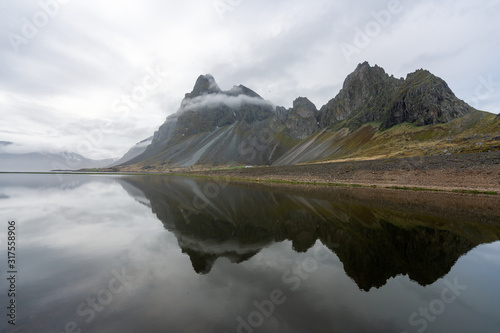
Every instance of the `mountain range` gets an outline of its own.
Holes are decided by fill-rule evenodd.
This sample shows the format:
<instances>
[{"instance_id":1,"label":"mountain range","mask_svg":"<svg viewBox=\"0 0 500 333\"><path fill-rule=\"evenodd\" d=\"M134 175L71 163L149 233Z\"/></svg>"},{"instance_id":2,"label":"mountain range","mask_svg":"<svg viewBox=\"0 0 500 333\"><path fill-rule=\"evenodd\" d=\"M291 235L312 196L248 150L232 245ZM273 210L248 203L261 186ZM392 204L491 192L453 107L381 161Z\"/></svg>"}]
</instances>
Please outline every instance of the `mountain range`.
<instances>
[{"instance_id":1,"label":"mountain range","mask_svg":"<svg viewBox=\"0 0 500 333\"><path fill-rule=\"evenodd\" d=\"M171 114L152 136L136 144L120 159L92 160L71 152L55 154L39 152L27 154L13 154L1 149L14 144L0 140L0 171L37 171L109 168L113 171L165 171L192 167L284 165L335 161L349 159L371 159L418 156L500 150L500 116L477 110L455 96L445 81L426 70L420 69L402 78L391 76L380 67L363 62L348 76L336 96L319 109L306 97L296 97L291 108L277 106L261 97L254 91L240 84L228 90L222 90L210 74L199 76L191 92L186 93L177 112Z\"/></svg>"},{"instance_id":2,"label":"mountain range","mask_svg":"<svg viewBox=\"0 0 500 333\"><path fill-rule=\"evenodd\" d=\"M144 152L147 147L151 144L152 136L137 143L132 147L119 159L113 158L97 160L87 158L77 153L67 151L57 153L45 152L13 153L1 150L4 147L15 146L15 143L7 141L0 141L0 172L32 172L63 171L71 171L83 169L91 169L113 167L127 162Z\"/></svg>"},{"instance_id":3,"label":"mountain range","mask_svg":"<svg viewBox=\"0 0 500 333\"><path fill-rule=\"evenodd\" d=\"M476 110L455 96L445 81L422 68L399 79L389 75L379 66L371 66L366 62L359 65L346 79L339 93L319 109L305 97L296 98L291 108L276 106L245 86L239 85L225 91L218 86L213 76L208 74L199 76L192 91L185 95L177 112L169 116L154 134L150 144L140 153L124 162L128 158L122 158L117 168L123 170L149 170L160 171L197 166L290 165L301 163L329 161L347 158L380 158L495 150L500 150L500 117L490 113Z\"/></svg>"},{"instance_id":4,"label":"mountain range","mask_svg":"<svg viewBox=\"0 0 500 333\"><path fill-rule=\"evenodd\" d=\"M0 172L46 172L56 170L78 170L84 168L100 168L109 167L116 159L93 160L76 153L68 152L55 153L43 152L35 152L19 154L4 152L0 151ZM0 141L0 149L2 145Z\"/></svg>"}]
</instances>

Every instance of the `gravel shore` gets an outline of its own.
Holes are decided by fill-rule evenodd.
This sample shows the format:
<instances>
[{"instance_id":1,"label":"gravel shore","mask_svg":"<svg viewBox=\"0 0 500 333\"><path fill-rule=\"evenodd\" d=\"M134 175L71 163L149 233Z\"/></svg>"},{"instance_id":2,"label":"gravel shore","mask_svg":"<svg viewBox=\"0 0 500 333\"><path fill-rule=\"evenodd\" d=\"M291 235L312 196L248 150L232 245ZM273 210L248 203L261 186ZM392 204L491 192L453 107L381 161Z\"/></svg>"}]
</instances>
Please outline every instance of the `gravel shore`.
<instances>
[{"instance_id":1,"label":"gravel shore","mask_svg":"<svg viewBox=\"0 0 500 333\"><path fill-rule=\"evenodd\" d=\"M430 156L396 159L385 159L362 161L311 164L290 166L260 167L233 169L194 171L189 174L218 177L227 177L251 180L280 180L290 182L300 182L354 184L382 187L412 187L443 190L459 190L489 192L500 192L500 152Z\"/></svg>"}]
</instances>

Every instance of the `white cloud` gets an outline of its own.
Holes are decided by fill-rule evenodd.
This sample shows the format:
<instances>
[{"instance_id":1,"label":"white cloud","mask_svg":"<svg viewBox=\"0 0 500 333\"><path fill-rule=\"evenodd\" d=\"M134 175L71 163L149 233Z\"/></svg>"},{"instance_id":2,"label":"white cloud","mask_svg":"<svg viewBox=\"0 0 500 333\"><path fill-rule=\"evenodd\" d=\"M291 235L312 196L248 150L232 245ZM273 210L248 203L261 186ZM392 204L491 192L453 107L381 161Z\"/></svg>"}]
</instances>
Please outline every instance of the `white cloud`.
<instances>
[{"instance_id":1,"label":"white cloud","mask_svg":"<svg viewBox=\"0 0 500 333\"><path fill-rule=\"evenodd\" d=\"M209 95L204 95L196 97L195 98L186 100L182 103L181 112L193 110L197 110L206 107L215 107L220 105L224 105L233 108L240 108L244 104L253 104L265 106L272 106L274 105L270 102L257 97L252 97L244 95L233 96L229 96L224 94L211 94Z\"/></svg>"},{"instance_id":2,"label":"white cloud","mask_svg":"<svg viewBox=\"0 0 500 333\"><path fill-rule=\"evenodd\" d=\"M97 123L108 120L115 123L113 131L107 132L102 142L84 155L91 158L102 158L120 155L137 142L152 135L168 115L176 112L186 92L191 90L199 74L212 73L222 88L243 84L277 105L290 106L297 96L306 96L319 107L335 96L347 75L362 61L380 65L389 73L399 77L418 68L426 68L447 81L457 96L482 109L500 113L500 69L497 64L500 51L498 36L500 24L496 16L500 9L498 0L468 1L400 0L404 10L391 16L391 22L381 30L348 62L341 51L341 43L352 43L357 31L375 20L373 13L388 10L388 1L355 0L348 2L283 0L269 1L260 0L236 2L221 18L213 6L213 1L194 0L190 2L150 0L126 2L116 0L104 1L68 1L27 43L18 45L18 52L14 52L8 37L14 34L22 35L23 24L42 10L38 2L26 0L3 0L0 6L0 139L26 145L40 143L50 147L73 146L86 139L84 134L68 133L75 124ZM151 91L124 114L114 112L112 105L140 84L148 68L160 65L167 74L159 88ZM482 78L491 78L492 85L485 87ZM40 0L45 4L59 0Z\"/></svg>"}]
</instances>

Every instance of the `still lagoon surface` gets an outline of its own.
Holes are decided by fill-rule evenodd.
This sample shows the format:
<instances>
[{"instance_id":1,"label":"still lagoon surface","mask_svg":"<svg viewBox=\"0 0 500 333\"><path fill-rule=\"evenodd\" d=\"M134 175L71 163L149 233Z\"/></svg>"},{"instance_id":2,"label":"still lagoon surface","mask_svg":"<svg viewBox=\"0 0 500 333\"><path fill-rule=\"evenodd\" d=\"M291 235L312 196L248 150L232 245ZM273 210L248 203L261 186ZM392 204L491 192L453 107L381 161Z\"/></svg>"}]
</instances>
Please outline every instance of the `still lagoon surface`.
<instances>
[{"instance_id":1,"label":"still lagoon surface","mask_svg":"<svg viewBox=\"0 0 500 333\"><path fill-rule=\"evenodd\" d=\"M2 174L0 178L0 231L2 286L0 291L2 310L0 332L219 332L382 332L386 333L441 332L500 332L500 201L498 197L452 195L448 194L348 188L302 188L236 184L215 180L152 176L24 175ZM8 273L8 221L15 221L15 274ZM15 300L15 311L8 310L11 300ZM9 292L13 275L15 295ZM9 323L14 313L15 325Z\"/></svg>"}]
</instances>

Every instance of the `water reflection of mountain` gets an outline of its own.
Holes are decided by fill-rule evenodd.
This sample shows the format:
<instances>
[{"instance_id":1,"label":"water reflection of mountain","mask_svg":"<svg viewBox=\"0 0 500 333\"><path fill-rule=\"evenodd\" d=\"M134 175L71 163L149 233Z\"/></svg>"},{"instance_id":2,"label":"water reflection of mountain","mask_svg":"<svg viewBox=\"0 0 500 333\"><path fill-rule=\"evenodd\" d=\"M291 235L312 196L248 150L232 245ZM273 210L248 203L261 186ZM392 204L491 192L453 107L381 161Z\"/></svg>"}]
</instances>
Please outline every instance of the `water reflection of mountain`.
<instances>
[{"instance_id":1,"label":"water reflection of mountain","mask_svg":"<svg viewBox=\"0 0 500 333\"><path fill-rule=\"evenodd\" d=\"M253 186L232 186L225 184L193 179L149 176L151 177L128 177L119 181L127 183L125 187L130 193L130 185L142 191L151 204L151 209L163 223L166 229L175 234L183 252L189 255L194 269L199 273L208 273L217 259L223 256L236 263L247 260L273 242L291 240L295 251L304 253L319 240L338 255L344 266L345 271L363 291L383 286L389 278L403 273L422 285L428 285L448 273L458 258L478 245L500 240L500 209L496 198L478 198L440 194L335 188L299 190L295 188L262 190Z\"/></svg>"}]
</instances>

